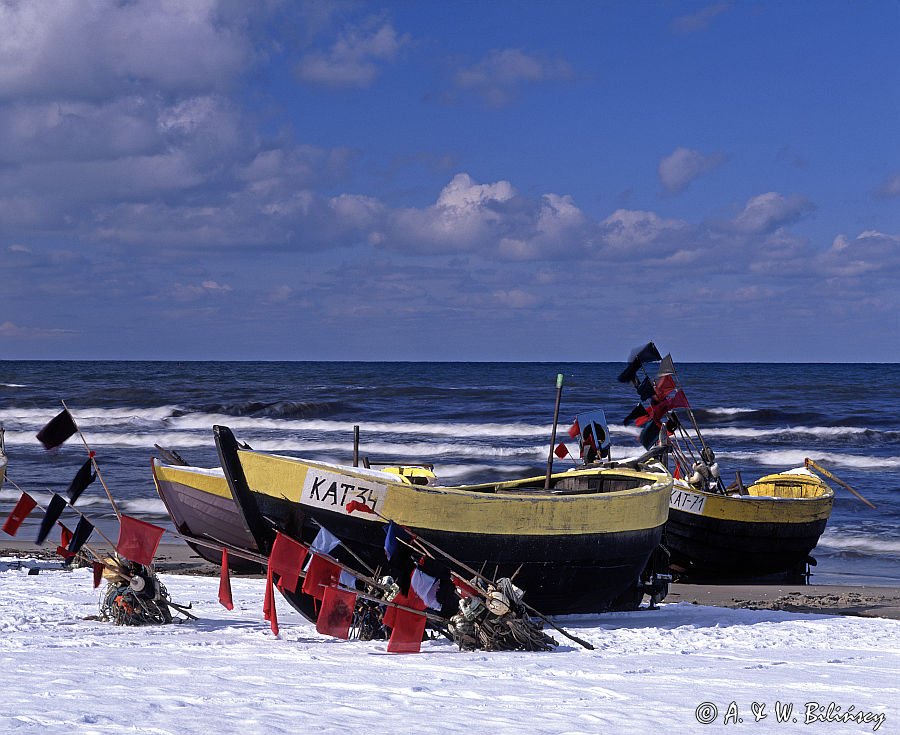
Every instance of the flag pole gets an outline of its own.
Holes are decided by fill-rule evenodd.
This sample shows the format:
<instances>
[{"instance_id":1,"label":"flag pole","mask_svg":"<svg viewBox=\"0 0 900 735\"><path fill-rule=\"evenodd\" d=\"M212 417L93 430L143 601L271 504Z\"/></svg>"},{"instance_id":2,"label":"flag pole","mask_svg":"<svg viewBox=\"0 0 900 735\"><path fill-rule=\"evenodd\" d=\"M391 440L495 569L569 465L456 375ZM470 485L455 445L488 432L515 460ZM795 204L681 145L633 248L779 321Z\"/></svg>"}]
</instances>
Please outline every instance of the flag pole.
<instances>
[{"instance_id":1,"label":"flag pole","mask_svg":"<svg viewBox=\"0 0 900 735\"><path fill-rule=\"evenodd\" d=\"M457 559L433 543L414 533L407 528L399 524L406 531L415 537L420 543L439 554L468 573L492 586L494 582L463 562ZM519 601L523 607L566 637L582 646L588 650L594 650L594 646L588 642L568 632L531 606L523 601ZM383 520L390 522L388 518L369 507L369 511ZM455 575L458 579L463 579L461 575L451 570L451 575ZM559 379L563 378L560 373Z\"/></svg>"},{"instance_id":2,"label":"flag pole","mask_svg":"<svg viewBox=\"0 0 900 735\"><path fill-rule=\"evenodd\" d=\"M549 491L551 478L558 420L563 385L564 377L562 373L558 373L556 383L557 390L556 394L552 432L547 464L547 468L544 486L545 491Z\"/></svg>"},{"instance_id":3,"label":"flag pole","mask_svg":"<svg viewBox=\"0 0 900 735\"><path fill-rule=\"evenodd\" d=\"M98 464L95 458L95 454L91 449L76 421L75 423L78 433L84 445L95 472L104 489L118 520L121 521L121 513L103 477ZM68 413L72 415L64 400L60 401Z\"/></svg>"}]
</instances>

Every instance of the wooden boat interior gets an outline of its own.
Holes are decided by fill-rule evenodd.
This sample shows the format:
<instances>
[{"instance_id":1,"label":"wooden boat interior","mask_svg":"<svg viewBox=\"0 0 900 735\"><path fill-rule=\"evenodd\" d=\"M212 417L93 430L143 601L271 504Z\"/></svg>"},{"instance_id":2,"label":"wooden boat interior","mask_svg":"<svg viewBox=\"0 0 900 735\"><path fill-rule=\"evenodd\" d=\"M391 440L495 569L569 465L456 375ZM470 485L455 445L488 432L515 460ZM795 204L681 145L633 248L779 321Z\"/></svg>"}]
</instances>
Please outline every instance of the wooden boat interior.
<instances>
[{"instance_id":1,"label":"wooden boat interior","mask_svg":"<svg viewBox=\"0 0 900 735\"><path fill-rule=\"evenodd\" d=\"M824 497L833 494L833 490L819 478L809 472L797 473L782 473L769 475L762 477L747 488L748 495L755 497L769 497L795 499L803 499Z\"/></svg>"}]
</instances>

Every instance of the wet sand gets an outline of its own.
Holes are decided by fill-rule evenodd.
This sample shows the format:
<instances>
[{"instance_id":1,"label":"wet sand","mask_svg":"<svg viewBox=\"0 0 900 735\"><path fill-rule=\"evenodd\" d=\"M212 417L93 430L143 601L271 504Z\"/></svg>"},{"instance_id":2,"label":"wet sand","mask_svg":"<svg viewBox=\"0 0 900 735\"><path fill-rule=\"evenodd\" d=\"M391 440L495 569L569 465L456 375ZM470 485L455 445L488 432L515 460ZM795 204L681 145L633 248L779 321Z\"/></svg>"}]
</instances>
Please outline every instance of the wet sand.
<instances>
[{"instance_id":1,"label":"wet sand","mask_svg":"<svg viewBox=\"0 0 900 735\"><path fill-rule=\"evenodd\" d=\"M672 584L665 603L679 602L733 608L779 610L790 612L890 618L900 620L900 587L857 585L748 585ZM218 576L218 566L204 560L184 543L165 543L160 545L155 562L156 570L169 573ZM0 556L48 560L58 560L54 546L49 542L41 548L28 541L13 539L5 539L0 542ZM94 547L101 553L106 547L97 543Z\"/></svg>"}]
</instances>

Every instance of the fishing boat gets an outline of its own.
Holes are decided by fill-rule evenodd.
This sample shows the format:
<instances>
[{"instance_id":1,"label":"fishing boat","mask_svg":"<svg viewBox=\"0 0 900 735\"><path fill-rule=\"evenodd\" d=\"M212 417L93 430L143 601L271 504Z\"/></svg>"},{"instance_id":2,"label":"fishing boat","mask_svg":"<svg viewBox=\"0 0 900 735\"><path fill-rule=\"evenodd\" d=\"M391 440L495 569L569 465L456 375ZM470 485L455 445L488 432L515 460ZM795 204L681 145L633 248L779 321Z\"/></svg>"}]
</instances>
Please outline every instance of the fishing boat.
<instances>
[{"instance_id":1,"label":"fishing boat","mask_svg":"<svg viewBox=\"0 0 900 735\"><path fill-rule=\"evenodd\" d=\"M807 564L815 563L810 555L824 531L831 512L834 499L834 491L815 474L803 467L765 476L741 490L736 487L724 493L701 490L680 479L673 483L668 521L664 535L664 543L670 553L673 570L686 580L756 579L777 575L802 581L807 572Z\"/></svg>"},{"instance_id":2,"label":"fishing boat","mask_svg":"<svg viewBox=\"0 0 900 735\"><path fill-rule=\"evenodd\" d=\"M511 577L527 594L529 603L546 614L601 612L619 606L635 607L644 594L641 577L660 541L667 516L673 478L665 472L650 472L631 467L594 467L551 473L547 490L545 476L474 485L441 486L428 468L399 465L380 469L326 463L254 451L238 444L228 427L213 427L222 469L204 471L154 462L153 470L159 492L178 530L190 538L228 540L231 546L267 553L277 529L310 544L323 527L343 541L334 556L346 549L372 569L385 566L385 530L390 520L449 552L456 559L494 578ZM285 595L302 614L309 614L306 601ZM195 545L196 551L210 560L219 561L210 550Z\"/></svg>"},{"instance_id":3,"label":"fishing boat","mask_svg":"<svg viewBox=\"0 0 900 735\"><path fill-rule=\"evenodd\" d=\"M153 457L151 464L152 474L159 496L163 501L176 530L201 557L218 565L221 561L221 546L258 554L262 552L234 500L222 468L198 468L175 462L168 456L169 464ZM259 564L236 555L230 555L228 567L238 573L254 573L262 570Z\"/></svg>"},{"instance_id":4,"label":"fishing boat","mask_svg":"<svg viewBox=\"0 0 900 735\"><path fill-rule=\"evenodd\" d=\"M625 420L642 426L641 441L645 448L660 447L665 458L657 469L668 469L674 478L663 543L671 555L671 567L679 581L805 581L815 560L810 556L826 526L834 501L834 490L807 468L819 466L808 460L807 466L767 475L745 487L739 470L732 485L726 487L714 452L704 438L680 382L670 354L662 357L653 342L636 351L618 380L632 383L642 400ZM646 367L659 362L653 377Z\"/></svg>"}]
</instances>

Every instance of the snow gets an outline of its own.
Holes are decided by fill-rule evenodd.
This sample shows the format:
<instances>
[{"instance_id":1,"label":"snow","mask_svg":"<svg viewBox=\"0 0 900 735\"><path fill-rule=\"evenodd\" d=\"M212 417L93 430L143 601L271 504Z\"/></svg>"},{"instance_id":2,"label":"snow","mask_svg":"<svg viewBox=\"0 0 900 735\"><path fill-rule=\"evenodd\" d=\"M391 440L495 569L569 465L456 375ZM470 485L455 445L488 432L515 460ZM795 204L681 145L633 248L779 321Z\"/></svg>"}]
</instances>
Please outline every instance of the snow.
<instances>
[{"instance_id":1,"label":"snow","mask_svg":"<svg viewBox=\"0 0 900 735\"><path fill-rule=\"evenodd\" d=\"M97 613L100 590L93 590L89 569L65 571L48 564L34 576L13 559L0 561L0 733L154 734L355 733L490 733L494 735L541 733L708 733L732 728L749 733L831 733L900 732L900 621L731 609L679 604L663 605L660 610L560 618L556 620L597 647L590 652L554 633L561 645L551 653L464 653L445 639L424 642L421 655L387 655L385 642L340 641L322 636L278 597L281 637L275 638L262 618L263 579L233 578L235 610L229 613L217 603L217 578L160 575L175 602L192 603L198 622L148 628L125 628L83 619ZM805 722L806 702L841 707L831 715L869 713L870 722ZM706 701L718 709L714 726L698 723L695 712ZM775 704L793 703L796 722L776 722ZM731 701L735 706L742 723L723 724ZM752 709L766 716L756 722Z\"/></svg>"}]
</instances>

